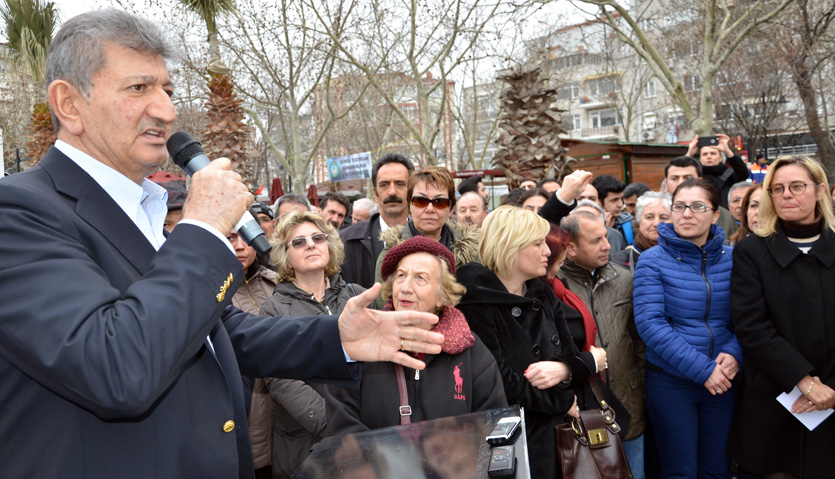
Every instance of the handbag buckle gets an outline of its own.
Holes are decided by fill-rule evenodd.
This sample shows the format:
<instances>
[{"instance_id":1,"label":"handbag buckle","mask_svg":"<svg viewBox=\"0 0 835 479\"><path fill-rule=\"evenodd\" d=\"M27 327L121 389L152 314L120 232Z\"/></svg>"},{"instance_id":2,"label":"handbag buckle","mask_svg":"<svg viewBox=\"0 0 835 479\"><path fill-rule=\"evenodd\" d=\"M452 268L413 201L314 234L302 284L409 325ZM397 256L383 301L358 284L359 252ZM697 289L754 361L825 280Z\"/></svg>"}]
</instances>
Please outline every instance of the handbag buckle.
<instances>
[{"instance_id":1,"label":"handbag buckle","mask_svg":"<svg viewBox=\"0 0 835 479\"><path fill-rule=\"evenodd\" d=\"M411 416L412 412L411 406L407 405L405 406L401 406L399 407L401 416Z\"/></svg>"},{"instance_id":2,"label":"handbag buckle","mask_svg":"<svg viewBox=\"0 0 835 479\"><path fill-rule=\"evenodd\" d=\"M589 444L593 447L607 444L609 442L608 433L606 428L600 428L598 429L593 429L588 431Z\"/></svg>"}]
</instances>

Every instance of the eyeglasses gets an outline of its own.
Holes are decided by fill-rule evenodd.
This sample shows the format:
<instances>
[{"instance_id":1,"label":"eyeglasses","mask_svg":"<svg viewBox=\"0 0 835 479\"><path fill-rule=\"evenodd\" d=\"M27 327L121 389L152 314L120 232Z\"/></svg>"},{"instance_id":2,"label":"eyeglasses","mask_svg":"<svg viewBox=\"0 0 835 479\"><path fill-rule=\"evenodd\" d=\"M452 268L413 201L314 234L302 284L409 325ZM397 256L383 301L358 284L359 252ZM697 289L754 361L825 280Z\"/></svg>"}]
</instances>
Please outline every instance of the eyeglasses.
<instances>
[{"instance_id":1,"label":"eyeglasses","mask_svg":"<svg viewBox=\"0 0 835 479\"><path fill-rule=\"evenodd\" d=\"M418 208L422 209L427 207L431 202L435 209L446 209L450 207L450 198L437 198L431 199L426 197L418 196L413 196L411 200L412 205Z\"/></svg>"},{"instance_id":2,"label":"eyeglasses","mask_svg":"<svg viewBox=\"0 0 835 479\"><path fill-rule=\"evenodd\" d=\"M309 239L315 245L323 244L327 242L327 235L324 233L318 233L308 237L298 237L293 239L289 244L291 246L296 249L304 248L308 243Z\"/></svg>"},{"instance_id":3,"label":"eyeglasses","mask_svg":"<svg viewBox=\"0 0 835 479\"><path fill-rule=\"evenodd\" d=\"M713 208L711 208L706 205L698 203L689 205L682 203L676 203L671 206L671 212L683 213L686 209L690 209L691 213L698 214L704 213Z\"/></svg>"},{"instance_id":4,"label":"eyeglasses","mask_svg":"<svg viewBox=\"0 0 835 479\"><path fill-rule=\"evenodd\" d=\"M787 186L790 192L795 195L799 195L803 194L806 190L807 185L818 185L816 184L808 184L800 182L792 182ZM767 190L770 196L781 196L784 192L786 188L783 184L778 184L771 187Z\"/></svg>"}]
</instances>

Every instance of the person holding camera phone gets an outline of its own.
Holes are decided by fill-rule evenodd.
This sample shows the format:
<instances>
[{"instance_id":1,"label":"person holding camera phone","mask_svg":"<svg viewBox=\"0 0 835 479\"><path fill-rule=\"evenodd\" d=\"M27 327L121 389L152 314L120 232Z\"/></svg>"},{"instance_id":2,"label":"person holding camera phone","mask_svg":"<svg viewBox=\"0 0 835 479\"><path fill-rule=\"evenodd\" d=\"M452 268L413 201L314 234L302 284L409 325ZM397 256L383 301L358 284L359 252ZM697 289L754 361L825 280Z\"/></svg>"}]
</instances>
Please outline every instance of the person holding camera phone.
<instances>
[{"instance_id":1,"label":"person holding camera phone","mask_svg":"<svg viewBox=\"0 0 835 479\"><path fill-rule=\"evenodd\" d=\"M696 159L696 153L703 168L703 177L712 183L718 191L720 198L720 206L728 209L728 193L731 186L736 183L747 180L750 173L744 160L739 156L731 145L729 136L724 134L714 136L700 137L696 134L689 145L687 155ZM723 163L722 154L726 158Z\"/></svg>"}]
</instances>

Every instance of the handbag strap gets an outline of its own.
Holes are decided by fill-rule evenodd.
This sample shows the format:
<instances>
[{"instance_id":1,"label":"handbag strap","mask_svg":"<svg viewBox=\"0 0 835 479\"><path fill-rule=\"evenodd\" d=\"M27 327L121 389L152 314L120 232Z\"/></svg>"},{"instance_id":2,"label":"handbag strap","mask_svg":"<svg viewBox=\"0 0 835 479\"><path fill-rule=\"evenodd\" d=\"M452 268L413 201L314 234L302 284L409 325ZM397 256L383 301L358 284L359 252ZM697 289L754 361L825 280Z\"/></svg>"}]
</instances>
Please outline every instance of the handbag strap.
<instances>
[{"instance_id":1,"label":"handbag strap","mask_svg":"<svg viewBox=\"0 0 835 479\"><path fill-rule=\"evenodd\" d=\"M610 431L617 434L621 429L615 419L615 411L610 407L597 382L597 380L593 375L589 374L587 380L595 398L601 409L601 415L607 426Z\"/></svg>"},{"instance_id":2,"label":"handbag strap","mask_svg":"<svg viewBox=\"0 0 835 479\"><path fill-rule=\"evenodd\" d=\"M395 369L399 392L399 398L400 404L399 408L400 418L400 424L403 425L411 424L410 416L412 412L409 404L408 403L408 396L404 371L403 366L399 364L395 364Z\"/></svg>"}]
</instances>

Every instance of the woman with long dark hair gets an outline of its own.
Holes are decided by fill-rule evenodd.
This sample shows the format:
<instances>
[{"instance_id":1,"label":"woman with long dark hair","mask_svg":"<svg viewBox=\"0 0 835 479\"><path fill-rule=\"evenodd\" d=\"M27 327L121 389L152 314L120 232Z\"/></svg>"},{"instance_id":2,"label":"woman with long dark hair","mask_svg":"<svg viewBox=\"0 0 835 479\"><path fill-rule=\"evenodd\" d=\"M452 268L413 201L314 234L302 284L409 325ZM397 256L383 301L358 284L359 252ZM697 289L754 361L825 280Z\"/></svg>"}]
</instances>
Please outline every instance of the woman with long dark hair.
<instances>
[{"instance_id":1,"label":"woman with long dark hair","mask_svg":"<svg viewBox=\"0 0 835 479\"><path fill-rule=\"evenodd\" d=\"M677 187L672 198L672 223L658 224L658 245L643 253L635 271L633 297L636 327L647 348L646 392L647 408L654 429L660 460L661 477L731 478L730 458L725 451L737 391L735 377L742 361L741 350L732 326L730 304L731 248L724 246L724 231L715 223L719 216L719 200L715 187L705 179L689 179Z\"/></svg>"}]
</instances>

